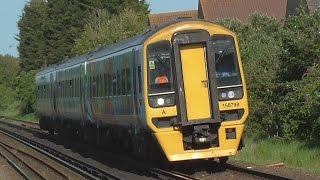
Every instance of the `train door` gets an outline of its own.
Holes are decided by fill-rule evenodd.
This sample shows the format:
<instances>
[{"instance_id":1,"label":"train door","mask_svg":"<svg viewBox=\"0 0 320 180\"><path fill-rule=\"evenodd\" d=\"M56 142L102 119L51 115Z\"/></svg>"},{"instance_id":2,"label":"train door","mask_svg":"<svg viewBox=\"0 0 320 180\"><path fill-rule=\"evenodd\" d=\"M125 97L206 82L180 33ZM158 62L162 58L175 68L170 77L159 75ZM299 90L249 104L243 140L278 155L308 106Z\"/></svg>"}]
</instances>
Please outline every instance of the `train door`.
<instances>
[{"instance_id":1,"label":"train door","mask_svg":"<svg viewBox=\"0 0 320 180\"><path fill-rule=\"evenodd\" d=\"M51 97L52 101L51 104L51 108L52 110L51 115L53 118L54 120L55 118L57 113L56 112L56 71L52 72L50 75L50 79L51 93Z\"/></svg>"},{"instance_id":2,"label":"train door","mask_svg":"<svg viewBox=\"0 0 320 180\"><path fill-rule=\"evenodd\" d=\"M134 57L134 76L133 80L134 88L134 103L135 115L136 115L138 119L142 119L144 114L143 112L144 110L143 92L142 94L143 88L142 83L143 79L142 74L142 65L141 58L142 60L141 54L139 51L134 49L132 52L132 56Z\"/></svg>"},{"instance_id":3,"label":"train door","mask_svg":"<svg viewBox=\"0 0 320 180\"><path fill-rule=\"evenodd\" d=\"M218 104L216 79L215 70L215 66L212 47L212 43L210 35L207 31L202 31L177 33L174 37L173 42L175 61L175 69L178 98L178 111L183 125L210 123L220 122L220 116Z\"/></svg>"},{"instance_id":4,"label":"train door","mask_svg":"<svg viewBox=\"0 0 320 180\"><path fill-rule=\"evenodd\" d=\"M87 62L85 62L85 63L81 65L81 95L82 113L82 119L83 123L89 123L87 122L93 123L91 104L91 95L90 74L90 70L89 66Z\"/></svg>"}]
</instances>

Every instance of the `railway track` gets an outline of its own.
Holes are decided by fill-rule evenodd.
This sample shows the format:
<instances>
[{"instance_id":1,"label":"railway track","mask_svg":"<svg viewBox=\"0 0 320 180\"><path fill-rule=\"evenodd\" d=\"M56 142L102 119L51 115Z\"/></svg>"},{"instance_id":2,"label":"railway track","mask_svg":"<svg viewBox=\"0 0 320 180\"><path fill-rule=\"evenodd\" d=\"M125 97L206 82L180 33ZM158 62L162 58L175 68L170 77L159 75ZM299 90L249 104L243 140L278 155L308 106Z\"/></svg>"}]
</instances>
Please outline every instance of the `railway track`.
<instances>
[{"instance_id":1,"label":"railway track","mask_svg":"<svg viewBox=\"0 0 320 180\"><path fill-rule=\"evenodd\" d=\"M0 128L0 132L40 152L46 155L60 163L63 164L87 178L90 179L122 179L114 175L110 175L110 174L100 170L91 166L87 167L85 163L81 162L69 157L63 157L64 155L59 152L45 146L20 135L11 132ZM197 179L182 173L177 172L173 172L156 168L150 168L144 167L152 176L161 179L168 179L191 180L197 180ZM14 123L10 122L3 121L6 117L0 117L2 119L0 122L7 125L28 130L31 130L28 128L32 128L33 131L39 132L38 128L30 127L29 124L37 126L37 123L22 122L14 119L9 119L14 121ZM80 167L74 164L81 164Z\"/></svg>"},{"instance_id":2,"label":"railway track","mask_svg":"<svg viewBox=\"0 0 320 180\"><path fill-rule=\"evenodd\" d=\"M60 164L61 164L84 177L87 179L112 179L117 180L121 179L121 178L115 175L110 172L103 171L83 162L77 160L71 157L65 155L55 150L45 146L45 145L38 143L32 140L4 129L0 128L0 133L1 133L27 146L49 157L54 160Z\"/></svg>"},{"instance_id":3,"label":"railway track","mask_svg":"<svg viewBox=\"0 0 320 180\"><path fill-rule=\"evenodd\" d=\"M17 125L23 127L39 130L40 130L39 124L35 122L31 122L23 121L16 119L12 118L8 118L4 116L0 116L0 121L3 121L0 123L4 123L8 125ZM10 120L10 122L5 122L8 120Z\"/></svg>"},{"instance_id":4,"label":"railway track","mask_svg":"<svg viewBox=\"0 0 320 180\"><path fill-rule=\"evenodd\" d=\"M165 180L169 179L186 180L198 180L200 179L196 178L193 177L179 172L169 171L157 168L153 168L149 169L149 172L155 176L160 179L165 179Z\"/></svg>"},{"instance_id":5,"label":"railway track","mask_svg":"<svg viewBox=\"0 0 320 180\"><path fill-rule=\"evenodd\" d=\"M227 164L226 167L229 170L234 171L240 173L248 174L258 178L261 179L261 178L265 179L269 179L284 180L293 180L292 178L284 177L285 176L276 175L268 173L262 172L263 171L249 169L242 167L230 164Z\"/></svg>"},{"instance_id":6,"label":"railway track","mask_svg":"<svg viewBox=\"0 0 320 180\"><path fill-rule=\"evenodd\" d=\"M83 176L87 179L122 179L122 178L110 173L103 170L98 169L83 162L67 156L51 148L27 138L17 134L4 129L0 129L0 133L4 133L22 143L44 154L76 172ZM132 162L136 164L136 168L142 168L146 171L153 177L159 179L170 179L191 180L202 179L202 177L199 178L189 175L183 171L179 170L166 170L159 168L152 168L145 166L139 162ZM235 173L240 174L244 177L250 177L254 179L282 179L286 180L290 178L280 176L263 172L256 170L244 168L237 165L227 164L225 168L228 173L234 172ZM32 131L39 132L39 129L30 127L29 125L22 125L25 123L18 123L6 122L0 119L0 123L2 123L14 127L27 130ZM211 168L216 167L218 164L211 164L215 162L210 161L206 161L203 165L207 167L207 171L209 172ZM119 161L126 163L125 158L119 156ZM214 178L215 174L210 174ZM221 173L226 173L222 171Z\"/></svg>"},{"instance_id":7,"label":"railway track","mask_svg":"<svg viewBox=\"0 0 320 180\"><path fill-rule=\"evenodd\" d=\"M10 166L14 169L24 178L29 180L34 179L50 179L54 178L63 179L68 179L68 176L64 174L54 167L48 163L33 155L29 153L27 153L9 145L1 142L0 145L0 156L6 160ZM42 167L41 169L33 167L29 164L35 164L30 162L28 159L33 161L37 161ZM44 172L43 168L44 170L43 166L47 169Z\"/></svg>"}]
</instances>

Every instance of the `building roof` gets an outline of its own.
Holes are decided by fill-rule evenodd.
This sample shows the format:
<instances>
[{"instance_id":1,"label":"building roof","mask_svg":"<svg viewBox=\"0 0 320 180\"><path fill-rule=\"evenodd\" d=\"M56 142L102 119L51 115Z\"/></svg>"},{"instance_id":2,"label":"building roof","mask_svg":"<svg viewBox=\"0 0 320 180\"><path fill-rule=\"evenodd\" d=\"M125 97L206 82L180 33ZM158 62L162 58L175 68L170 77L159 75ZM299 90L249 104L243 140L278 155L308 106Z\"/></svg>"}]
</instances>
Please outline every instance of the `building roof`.
<instances>
[{"instance_id":1,"label":"building roof","mask_svg":"<svg viewBox=\"0 0 320 180\"><path fill-rule=\"evenodd\" d=\"M166 13L154 14L150 14L149 17L149 26L153 28L158 26L166 22L168 22L177 19L189 18L196 19L198 18L198 10L189 10L191 11L186 11L172 12Z\"/></svg>"},{"instance_id":2,"label":"building roof","mask_svg":"<svg viewBox=\"0 0 320 180\"><path fill-rule=\"evenodd\" d=\"M246 21L248 17L252 14L257 12L268 15L268 16L272 16L279 20L283 20L286 18L287 6L287 0L199 0L199 17L211 21L215 21L221 19L237 19L241 21Z\"/></svg>"},{"instance_id":3,"label":"building roof","mask_svg":"<svg viewBox=\"0 0 320 180\"><path fill-rule=\"evenodd\" d=\"M307 0L308 10L309 8L310 12L312 12L316 10L320 10L320 0Z\"/></svg>"}]
</instances>

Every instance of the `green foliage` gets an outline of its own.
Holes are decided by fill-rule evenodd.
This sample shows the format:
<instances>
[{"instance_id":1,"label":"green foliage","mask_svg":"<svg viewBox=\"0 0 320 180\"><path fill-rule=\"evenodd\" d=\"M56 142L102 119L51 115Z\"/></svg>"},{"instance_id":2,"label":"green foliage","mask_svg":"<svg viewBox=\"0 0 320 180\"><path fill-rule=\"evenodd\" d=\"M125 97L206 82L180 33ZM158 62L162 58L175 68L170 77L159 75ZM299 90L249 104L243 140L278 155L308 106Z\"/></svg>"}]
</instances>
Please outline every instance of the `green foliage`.
<instances>
[{"instance_id":1,"label":"green foliage","mask_svg":"<svg viewBox=\"0 0 320 180\"><path fill-rule=\"evenodd\" d=\"M19 30L20 30L19 34L17 38L20 43L18 48L20 57L20 66L23 70L28 71L34 69L39 69L47 64L46 57L46 44L45 37L47 22L46 4L44 0L31 0L24 8L23 13L21 18L18 23Z\"/></svg>"},{"instance_id":2,"label":"green foliage","mask_svg":"<svg viewBox=\"0 0 320 180\"><path fill-rule=\"evenodd\" d=\"M12 88L5 86L7 85L0 84L0 90L1 94L0 99L0 112L5 111L8 107L9 109L10 104L14 103L15 99L15 94L13 90L12 89Z\"/></svg>"},{"instance_id":3,"label":"green foliage","mask_svg":"<svg viewBox=\"0 0 320 180\"><path fill-rule=\"evenodd\" d=\"M320 56L320 43L319 39L320 25L320 12L318 11L311 14L307 14L303 12L298 16L290 17L287 22L285 28L285 33L283 34L284 50L281 67L283 71L281 75L281 81L289 81L300 80L309 67L315 64L319 64Z\"/></svg>"},{"instance_id":4,"label":"green foliage","mask_svg":"<svg viewBox=\"0 0 320 180\"><path fill-rule=\"evenodd\" d=\"M256 141L247 137L245 140L246 147L240 151L238 155L234 157L230 161L235 160L263 166L279 163L284 163L286 167L298 169L309 172L320 173L320 162L315 159L320 159L320 150L319 146L314 147L309 144L305 142L293 141L286 141L285 139L277 138L273 138L266 140L262 140Z\"/></svg>"},{"instance_id":5,"label":"green foliage","mask_svg":"<svg viewBox=\"0 0 320 180\"><path fill-rule=\"evenodd\" d=\"M241 53L248 86L249 102L250 110L249 123L247 128L248 134L257 137L281 136L287 139L298 139L312 141L319 141L320 133L320 115L319 111L320 105L319 93L320 83L319 63L320 57L320 43L319 39L320 25L320 16L318 11L312 14L307 14L302 10L298 16L290 17L284 25L269 17L256 14L251 17L249 22L245 24L236 21L224 20L219 23L237 32L240 40Z\"/></svg>"},{"instance_id":6,"label":"green foliage","mask_svg":"<svg viewBox=\"0 0 320 180\"><path fill-rule=\"evenodd\" d=\"M0 55L0 93L1 91L0 100L0 112L6 111L10 106L12 104L15 102L14 81L16 75L17 75L19 67L17 58L12 57L7 55L5 56Z\"/></svg>"},{"instance_id":7,"label":"green foliage","mask_svg":"<svg viewBox=\"0 0 320 180\"><path fill-rule=\"evenodd\" d=\"M13 81L18 72L19 68L18 61L18 59L11 56L7 55L4 56L0 55L0 84L2 84L8 87L13 88Z\"/></svg>"},{"instance_id":8,"label":"green foliage","mask_svg":"<svg viewBox=\"0 0 320 180\"><path fill-rule=\"evenodd\" d=\"M16 93L17 99L22 102L21 103L20 108L21 114L26 114L33 113L35 110L35 76L36 72L34 71L31 71L27 72L21 72L16 78L16 82L15 80L17 92Z\"/></svg>"},{"instance_id":9,"label":"green foliage","mask_svg":"<svg viewBox=\"0 0 320 180\"><path fill-rule=\"evenodd\" d=\"M75 44L75 40L79 38L85 29L84 28L90 14L96 14L104 9L109 14L113 16L118 14L124 9L129 7L138 14L144 11L144 18L148 12L148 6L145 1L133 0L112 0L108 1L102 0L74 0L70 1L62 0L31 0L25 7L21 18L18 24L20 32L17 38L19 40L20 66L24 71L36 70L51 64L57 63L75 55L72 50ZM126 21L123 19L117 19L120 20Z\"/></svg>"},{"instance_id":10,"label":"green foliage","mask_svg":"<svg viewBox=\"0 0 320 180\"><path fill-rule=\"evenodd\" d=\"M107 0L109 1L103 0L85 0L83 3L87 5L96 10L100 10L104 9L105 10L110 14L116 15L120 13L123 9L129 8L132 9L137 12L138 11L148 12L148 6L145 1L146 0Z\"/></svg>"},{"instance_id":11,"label":"green foliage","mask_svg":"<svg viewBox=\"0 0 320 180\"><path fill-rule=\"evenodd\" d=\"M75 39L79 37L83 30L83 26L85 22L85 19L88 14L87 8L80 4L80 0L67 1L65 0L47 0L47 11L48 17L46 29L46 41L47 45L46 52L46 57L48 64L53 64L73 56L72 49L75 43Z\"/></svg>"},{"instance_id":12,"label":"green foliage","mask_svg":"<svg viewBox=\"0 0 320 180\"><path fill-rule=\"evenodd\" d=\"M278 104L279 108L279 117L281 121L282 127L282 133L285 138L290 139L297 139L313 141L314 142L319 141L320 137L320 73L320 66L315 66L310 68L310 72L300 81L290 83L290 87L291 91L285 96L281 103Z\"/></svg>"},{"instance_id":13,"label":"green foliage","mask_svg":"<svg viewBox=\"0 0 320 180\"><path fill-rule=\"evenodd\" d=\"M137 12L131 9L125 9L117 15L110 16L106 10L102 10L98 11L91 15L84 29L85 29L83 33L79 39L78 39L74 48L74 52L79 55L86 53L95 49L102 46L111 44L134 36L141 33L147 29L147 16L146 12L142 11Z\"/></svg>"}]
</instances>

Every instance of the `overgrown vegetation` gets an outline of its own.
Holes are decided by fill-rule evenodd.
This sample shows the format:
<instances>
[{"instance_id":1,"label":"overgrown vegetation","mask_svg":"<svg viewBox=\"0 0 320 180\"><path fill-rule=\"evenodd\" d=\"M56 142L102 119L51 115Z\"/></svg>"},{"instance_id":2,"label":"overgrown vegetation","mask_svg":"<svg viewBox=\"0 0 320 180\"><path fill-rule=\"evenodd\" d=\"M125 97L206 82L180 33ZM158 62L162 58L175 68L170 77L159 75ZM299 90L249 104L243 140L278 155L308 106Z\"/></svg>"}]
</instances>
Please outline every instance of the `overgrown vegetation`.
<instances>
[{"instance_id":1,"label":"overgrown vegetation","mask_svg":"<svg viewBox=\"0 0 320 180\"><path fill-rule=\"evenodd\" d=\"M0 115L3 116L17 117L24 118L26 114L33 113L34 111L34 96L33 92L28 89L34 86L29 84L34 84L34 73L25 73L25 75L19 73L20 68L18 63L19 63L18 59L7 55L5 56L0 55L0 93L1 91L0 100ZM38 118L34 117L30 119L34 121Z\"/></svg>"},{"instance_id":2,"label":"overgrown vegetation","mask_svg":"<svg viewBox=\"0 0 320 180\"><path fill-rule=\"evenodd\" d=\"M126 8L116 15L110 16L107 10L100 10L95 12L89 17L88 22L85 26L81 37L77 40L74 48L74 52L79 55L86 53L104 45L112 44L118 42L122 40L127 39L139 34L143 33L147 28L147 17L145 11L136 11L130 8Z\"/></svg>"},{"instance_id":3,"label":"overgrown vegetation","mask_svg":"<svg viewBox=\"0 0 320 180\"><path fill-rule=\"evenodd\" d=\"M320 162L316 160L320 159L320 148L311 144L305 142L295 141L287 141L283 139L275 138L260 141L256 141L252 139L246 139L246 147L242 150L241 150L237 156L231 158L231 160L235 160L263 166L275 164L280 163L284 163L286 167L297 169L298 168L308 172L320 173Z\"/></svg>"},{"instance_id":4,"label":"overgrown vegetation","mask_svg":"<svg viewBox=\"0 0 320 180\"><path fill-rule=\"evenodd\" d=\"M299 16L289 17L285 23L281 23L272 18L259 15L253 15L248 23L243 23L225 20L220 22L223 25L236 31L239 37L243 62L248 86L250 106L250 115L247 130L248 135L256 137L268 137L279 136L288 139L302 140L319 143L320 103L319 95L320 85L320 69L319 65L320 55L320 42L319 38L320 26L320 13L316 12L312 14L308 14L301 10Z\"/></svg>"},{"instance_id":5,"label":"overgrown vegetation","mask_svg":"<svg viewBox=\"0 0 320 180\"><path fill-rule=\"evenodd\" d=\"M101 0L74 0L70 1L62 0L31 0L25 7L21 18L18 24L20 32L18 36L19 43L20 66L23 71L37 70L48 65L63 61L66 59L76 55L75 51L73 51L76 41L84 33L87 22L91 22L90 15L95 14L100 14L97 12L106 12L111 16L109 17L116 16L124 9L130 8L132 11L145 16L146 21L148 10L148 6L144 1L136 0L113 0L109 1ZM124 28L134 22L125 21L124 23L120 23ZM121 36L111 35L109 31L103 31L108 33L104 36L117 37ZM117 29L117 31L125 32L130 30L130 28L125 29ZM140 25L146 26L147 21ZM129 33L128 35L134 35Z\"/></svg>"}]
</instances>

